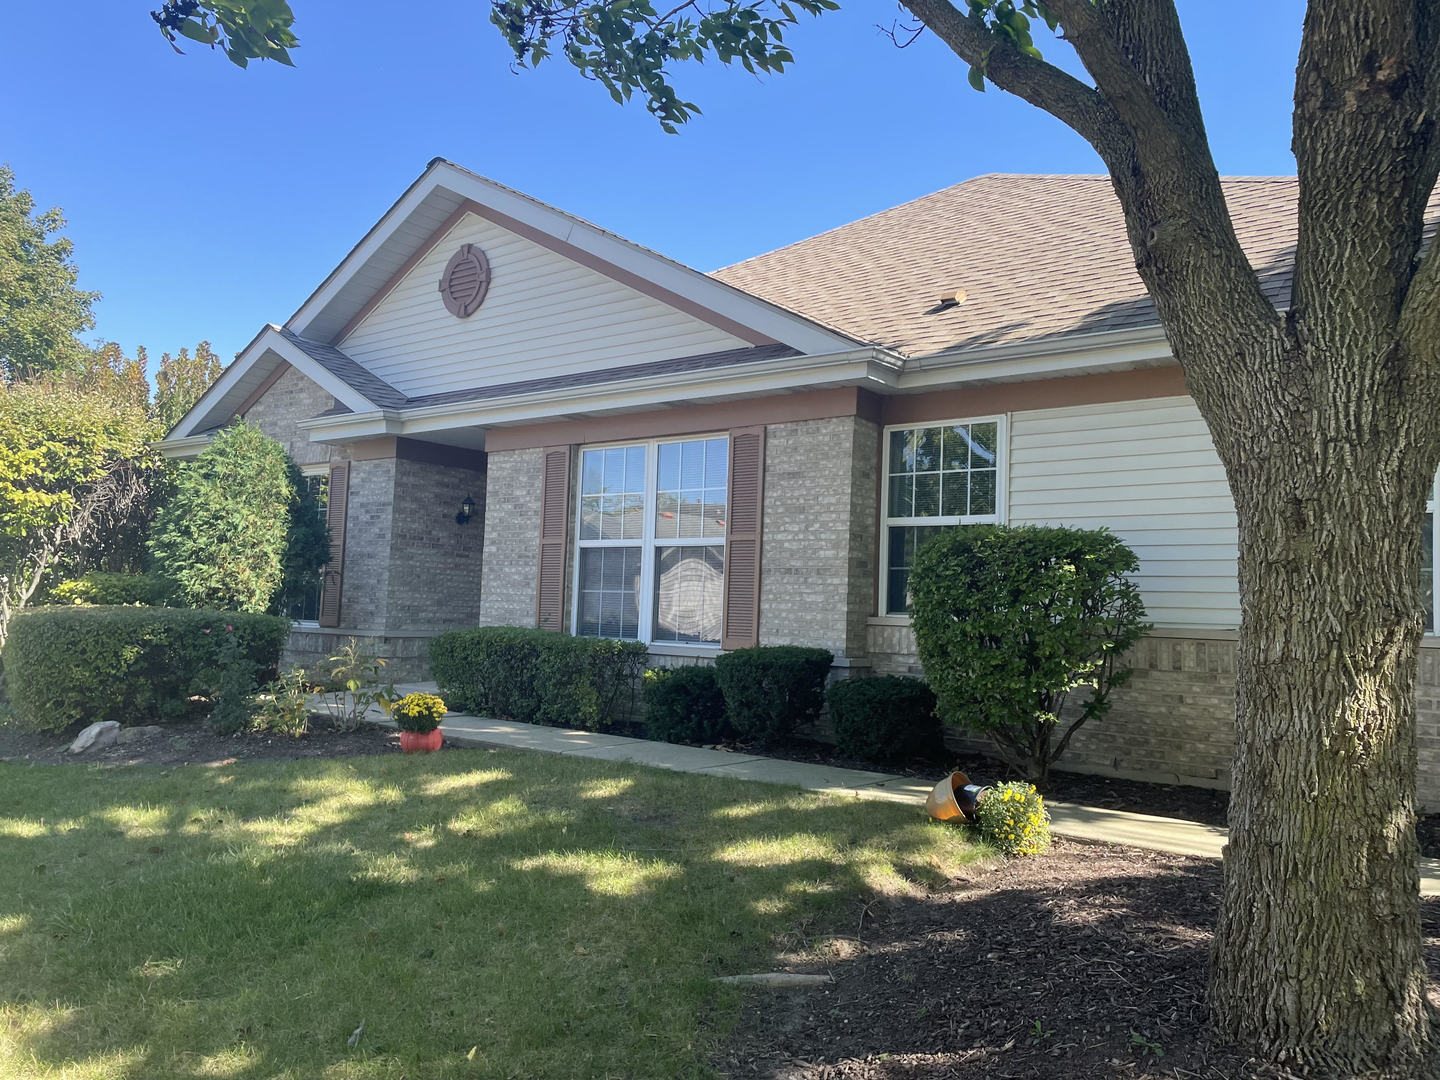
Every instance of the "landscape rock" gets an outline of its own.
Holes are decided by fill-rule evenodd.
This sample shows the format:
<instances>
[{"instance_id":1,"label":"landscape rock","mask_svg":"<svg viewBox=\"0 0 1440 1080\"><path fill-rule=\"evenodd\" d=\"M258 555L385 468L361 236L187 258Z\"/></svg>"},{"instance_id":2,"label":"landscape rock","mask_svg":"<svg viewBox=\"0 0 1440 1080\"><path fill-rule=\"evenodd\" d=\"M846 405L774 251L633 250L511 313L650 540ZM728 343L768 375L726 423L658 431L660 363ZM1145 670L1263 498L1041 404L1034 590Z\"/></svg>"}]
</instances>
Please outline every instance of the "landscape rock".
<instances>
[{"instance_id":1,"label":"landscape rock","mask_svg":"<svg viewBox=\"0 0 1440 1080\"><path fill-rule=\"evenodd\" d=\"M122 744L140 741L148 737L162 733L164 729L159 725L141 725L124 727L118 731L117 741Z\"/></svg>"},{"instance_id":2,"label":"landscape rock","mask_svg":"<svg viewBox=\"0 0 1440 1080\"><path fill-rule=\"evenodd\" d=\"M69 748L70 753L78 754L89 749L98 749L116 743L121 726L118 721L101 721L89 725L79 733Z\"/></svg>"}]
</instances>

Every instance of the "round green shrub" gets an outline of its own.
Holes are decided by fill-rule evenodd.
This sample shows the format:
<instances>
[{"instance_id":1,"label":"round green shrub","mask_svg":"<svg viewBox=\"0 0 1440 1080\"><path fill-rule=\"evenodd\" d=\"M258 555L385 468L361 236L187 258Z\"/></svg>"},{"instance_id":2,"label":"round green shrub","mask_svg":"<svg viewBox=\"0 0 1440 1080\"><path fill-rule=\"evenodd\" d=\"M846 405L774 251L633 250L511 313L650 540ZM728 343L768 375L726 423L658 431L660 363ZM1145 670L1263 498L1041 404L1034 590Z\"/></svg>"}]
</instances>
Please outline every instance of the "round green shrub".
<instances>
[{"instance_id":1,"label":"round green shrub","mask_svg":"<svg viewBox=\"0 0 1440 1080\"><path fill-rule=\"evenodd\" d=\"M26 729L55 731L103 720L140 724L175 721L190 715L192 697L223 697L228 705L254 692L256 685L274 679L289 629L288 620L274 616L195 609L81 606L44 608L22 613L12 624L3 657L7 683L16 721Z\"/></svg>"},{"instance_id":2,"label":"round green shrub","mask_svg":"<svg viewBox=\"0 0 1440 1080\"><path fill-rule=\"evenodd\" d=\"M921 679L890 675L839 680L829 687L826 697L837 748L844 755L866 761L889 763L939 755L943 747L942 727L936 712L936 696Z\"/></svg>"},{"instance_id":3,"label":"round green shrub","mask_svg":"<svg viewBox=\"0 0 1440 1080\"><path fill-rule=\"evenodd\" d=\"M1146 630L1144 606L1132 576L1139 567L1136 555L1109 531L1044 526L969 526L944 529L918 549L910 580L915 638L926 681L936 691L942 721L990 737L1003 759L1033 780L1042 781L1079 726L1108 712L1111 692L1129 677L1124 655Z\"/></svg>"},{"instance_id":4,"label":"round green shrub","mask_svg":"<svg viewBox=\"0 0 1440 1080\"><path fill-rule=\"evenodd\" d=\"M714 668L708 665L696 665L676 668L647 670L644 677L643 697L645 709L645 728L651 737L678 743L712 743L720 741L732 734L726 715L725 702L718 685Z\"/></svg>"},{"instance_id":5,"label":"round green shrub","mask_svg":"<svg viewBox=\"0 0 1440 1080\"><path fill-rule=\"evenodd\" d=\"M824 703L824 686L834 655L825 649L783 645L752 647L723 654L715 660L716 679L725 701L728 720L740 738L766 744L774 743L789 736L800 726L818 719Z\"/></svg>"},{"instance_id":6,"label":"round green shrub","mask_svg":"<svg viewBox=\"0 0 1440 1080\"><path fill-rule=\"evenodd\" d=\"M1006 856L1041 854L1049 850L1052 841L1049 815L1042 798L1032 784L1014 781L990 787L980 798L976 811L976 825L982 839Z\"/></svg>"},{"instance_id":7,"label":"round green shrub","mask_svg":"<svg viewBox=\"0 0 1440 1080\"><path fill-rule=\"evenodd\" d=\"M424 734L433 731L440 725L447 710L444 700L436 695L425 693L410 693L397 700L391 708L391 715L400 730Z\"/></svg>"}]
</instances>

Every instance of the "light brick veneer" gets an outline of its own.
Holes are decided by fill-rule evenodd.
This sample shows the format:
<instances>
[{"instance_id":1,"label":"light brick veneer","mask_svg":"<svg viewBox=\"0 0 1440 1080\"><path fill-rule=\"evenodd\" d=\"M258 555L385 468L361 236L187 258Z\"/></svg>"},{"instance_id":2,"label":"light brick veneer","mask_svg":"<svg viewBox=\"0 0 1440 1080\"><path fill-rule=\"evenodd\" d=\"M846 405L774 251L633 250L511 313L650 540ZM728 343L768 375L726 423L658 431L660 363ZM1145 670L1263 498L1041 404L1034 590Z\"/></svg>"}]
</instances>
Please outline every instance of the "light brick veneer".
<instances>
[{"instance_id":1,"label":"light brick veneer","mask_svg":"<svg viewBox=\"0 0 1440 1080\"><path fill-rule=\"evenodd\" d=\"M1060 763L1065 770L1228 789L1233 743L1236 644L1233 638L1166 636L1144 638L1129 654L1133 672L1130 682L1114 692L1111 714L1080 729ZM1440 648L1422 648L1416 688L1419 758L1419 799L1423 806L1440 810ZM876 673L921 674L911 627L876 623L870 626L871 659Z\"/></svg>"},{"instance_id":2,"label":"light brick veneer","mask_svg":"<svg viewBox=\"0 0 1440 1080\"><path fill-rule=\"evenodd\" d=\"M879 440L877 425L853 416L770 425L766 431L764 505L761 564L760 643L824 647L839 656L862 656L866 648L866 618L873 602L875 546L875 482Z\"/></svg>"},{"instance_id":3,"label":"light brick veneer","mask_svg":"<svg viewBox=\"0 0 1440 1080\"><path fill-rule=\"evenodd\" d=\"M486 512L479 624L535 626L543 472L543 449L526 449L493 453L488 456L488 500ZM569 581L567 577L567 606L569 598Z\"/></svg>"},{"instance_id":4,"label":"light brick veneer","mask_svg":"<svg viewBox=\"0 0 1440 1080\"><path fill-rule=\"evenodd\" d=\"M292 366L284 372L246 413L246 419L254 423L267 435L281 442L292 459L302 465L322 463L332 460L343 460L345 455L327 444L310 442L307 432L298 427L298 421L315 417L334 408L337 404L334 397Z\"/></svg>"}]
</instances>

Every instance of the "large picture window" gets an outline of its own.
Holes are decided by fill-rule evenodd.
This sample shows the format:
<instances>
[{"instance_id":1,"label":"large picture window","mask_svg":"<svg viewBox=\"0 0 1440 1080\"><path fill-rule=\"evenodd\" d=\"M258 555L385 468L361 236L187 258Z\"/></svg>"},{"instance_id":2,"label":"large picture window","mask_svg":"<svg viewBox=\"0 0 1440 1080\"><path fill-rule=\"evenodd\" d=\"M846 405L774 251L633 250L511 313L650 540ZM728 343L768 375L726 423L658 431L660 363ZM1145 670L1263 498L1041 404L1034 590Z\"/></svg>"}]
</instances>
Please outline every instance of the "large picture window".
<instances>
[{"instance_id":1,"label":"large picture window","mask_svg":"<svg viewBox=\"0 0 1440 1080\"><path fill-rule=\"evenodd\" d=\"M948 526L998 522L1003 520L1004 487L1003 474L1004 419L1000 417L890 428L884 432L884 472L882 548L881 613L902 616L909 611L909 577L917 547L939 529Z\"/></svg>"},{"instance_id":2,"label":"large picture window","mask_svg":"<svg viewBox=\"0 0 1440 1080\"><path fill-rule=\"evenodd\" d=\"M654 643L718 645L720 638L728 474L728 438L721 436L583 449L581 453L578 510L574 631L577 635L631 639Z\"/></svg>"}]
</instances>

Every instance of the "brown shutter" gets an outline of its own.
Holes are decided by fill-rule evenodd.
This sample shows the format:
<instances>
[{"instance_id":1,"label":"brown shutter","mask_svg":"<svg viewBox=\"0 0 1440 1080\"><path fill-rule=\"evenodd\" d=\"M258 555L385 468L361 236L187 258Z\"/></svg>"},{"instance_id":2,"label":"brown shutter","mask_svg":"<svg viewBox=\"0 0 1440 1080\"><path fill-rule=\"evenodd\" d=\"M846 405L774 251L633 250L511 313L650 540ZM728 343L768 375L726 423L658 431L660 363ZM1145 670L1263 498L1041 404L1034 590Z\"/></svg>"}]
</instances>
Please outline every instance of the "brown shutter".
<instances>
[{"instance_id":1,"label":"brown shutter","mask_svg":"<svg viewBox=\"0 0 1440 1080\"><path fill-rule=\"evenodd\" d=\"M348 496L348 462L338 462L330 466L326 517L330 535L330 560L324 568L324 582L319 607L318 624L327 627L339 627Z\"/></svg>"},{"instance_id":2,"label":"brown shutter","mask_svg":"<svg viewBox=\"0 0 1440 1080\"><path fill-rule=\"evenodd\" d=\"M571 446L545 448L543 455L543 479L541 527L535 624L542 629L560 631L564 624L564 578L566 565L571 455Z\"/></svg>"},{"instance_id":3,"label":"brown shutter","mask_svg":"<svg viewBox=\"0 0 1440 1080\"><path fill-rule=\"evenodd\" d=\"M730 432L730 455L721 647L725 650L755 646L758 642L765 427L736 428Z\"/></svg>"}]
</instances>

